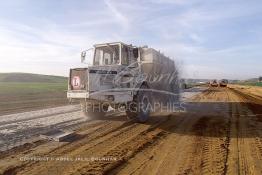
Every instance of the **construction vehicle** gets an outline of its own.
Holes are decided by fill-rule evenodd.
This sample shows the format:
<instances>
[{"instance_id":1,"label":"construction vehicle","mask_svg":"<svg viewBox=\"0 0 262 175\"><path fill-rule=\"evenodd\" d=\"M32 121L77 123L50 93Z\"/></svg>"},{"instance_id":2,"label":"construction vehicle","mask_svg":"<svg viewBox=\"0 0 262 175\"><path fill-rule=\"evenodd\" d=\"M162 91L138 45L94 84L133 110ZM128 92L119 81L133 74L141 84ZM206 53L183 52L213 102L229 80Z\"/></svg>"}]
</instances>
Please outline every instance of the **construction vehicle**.
<instances>
[{"instance_id":1,"label":"construction vehicle","mask_svg":"<svg viewBox=\"0 0 262 175\"><path fill-rule=\"evenodd\" d=\"M219 86L222 87L227 87L228 81L229 80L223 79L221 81L220 79Z\"/></svg>"},{"instance_id":2,"label":"construction vehicle","mask_svg":"<svg viewBox=\"0 0 262 175\"><path fill-rule=\"evenodd\" d=\"M214 80L210 81L210 86L213 87L218 87L219 85L217 81L218 80Z\"/></svg>"},{"instance_id":3,"label":"construction vehicle","mask_svg":"<svg viewBox=\"0 0 262 175\"><path fill-rule=\"evenodd\" d=\"M67 97L70 99L76 99L80 100L81 107L84 114L92 118L100 118L104 116L110 106L115 109L120 108L124 108L128 118L134 118L141 122L146 122L152 110L153 103L157 100L179 101L179 86L178 73L173 60L165 56L160 52L146 46L142 47L137 47L132 45L128 45L121 42L112 42L114 43L95 44L94 48L81 52L81 59L84 63L87 59L92 60L92 65L86 66L88 67L70 69ZM93 55L88 58L85 57L88 55ZM93 54L88 54L91 50Z\"/></svg>"}]
</instances>

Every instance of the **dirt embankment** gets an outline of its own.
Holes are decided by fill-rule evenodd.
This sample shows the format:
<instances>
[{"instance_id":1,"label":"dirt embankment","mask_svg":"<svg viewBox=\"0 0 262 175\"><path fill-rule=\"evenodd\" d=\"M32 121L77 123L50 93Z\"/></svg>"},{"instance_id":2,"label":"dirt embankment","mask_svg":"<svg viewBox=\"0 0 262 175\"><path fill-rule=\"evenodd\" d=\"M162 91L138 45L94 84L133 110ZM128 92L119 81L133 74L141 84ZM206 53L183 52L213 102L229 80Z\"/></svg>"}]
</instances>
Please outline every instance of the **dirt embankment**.
<instances>
[{"instance_id":1,"label":"dirt embankment","mask_svg":"<svg viewBox=\"0 0 262 175\"><path fill-rule=\"evenodd\" d=\"M192 98L182 105L187 111L176 113L172 113L152 116L148 123L144 124L140 124L126 120L124 116L119 115L110 117L106 120L96 120L88 122L80 128L76 129L77 137L73 140L67 142L59 143L51 141L37 142L25 145L3 153L0 162L0 173L5 174L115 174L227 174L262 174L262 134L261 130L262 126L261 106L258 105L259 98L248 98L247 92L240 93L229 88L209 88L202 93ZM34 158L39 160L30 160L26 158Z\"/></svg>"}]
</instances>

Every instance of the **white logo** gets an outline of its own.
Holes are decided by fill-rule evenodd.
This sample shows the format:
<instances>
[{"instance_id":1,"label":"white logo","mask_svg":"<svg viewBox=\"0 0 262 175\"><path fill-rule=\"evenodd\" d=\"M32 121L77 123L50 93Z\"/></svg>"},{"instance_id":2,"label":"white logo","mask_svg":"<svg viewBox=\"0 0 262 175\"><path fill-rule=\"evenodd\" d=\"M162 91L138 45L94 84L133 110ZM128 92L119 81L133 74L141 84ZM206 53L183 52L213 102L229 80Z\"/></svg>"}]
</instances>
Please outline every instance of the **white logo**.
<instances>
[{"instance_id":1,"label":"white logo","mask_svg":"<svg viewBox=\"0 0 262 175\"><path fill-rule=\"evenodd\" d=\"M79 88L80 86L80 77L78 76L74 76L72 79L72 83L71 83L74 88Z\"/></svg>"}]
</instances>

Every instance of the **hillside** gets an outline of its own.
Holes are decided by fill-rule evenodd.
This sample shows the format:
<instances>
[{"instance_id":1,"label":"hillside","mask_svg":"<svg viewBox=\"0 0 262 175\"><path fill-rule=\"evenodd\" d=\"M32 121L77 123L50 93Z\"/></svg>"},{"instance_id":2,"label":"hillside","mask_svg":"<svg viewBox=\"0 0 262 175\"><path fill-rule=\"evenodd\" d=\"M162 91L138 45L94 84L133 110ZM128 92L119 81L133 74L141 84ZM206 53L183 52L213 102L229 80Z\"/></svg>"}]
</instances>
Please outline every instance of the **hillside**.
<instances>
[{"instance_id":1,"label":"hillside","mask_svg":"<svg viewBox=\"0 0 262 175\"><path fill-rule=\"evenodd\" d=\"M24 73L0 73L0 116L6 114L21 112L51 107L55 106L64 105L68 103L66 96L67 84L67 78L65 77L54 76Z\"/></svg>"},{"instance_id":2,"label":"hillside","mask_svg":"<svg viewBox=\"0 0 262 175\"><path fill-rule=\"evenodd\" d=\"M25 73L0 73L0 82L15 82L32 83L63 83L67 82L67 77L58 76L46 75L37 74Z\"/></svg>"}]
</instances>

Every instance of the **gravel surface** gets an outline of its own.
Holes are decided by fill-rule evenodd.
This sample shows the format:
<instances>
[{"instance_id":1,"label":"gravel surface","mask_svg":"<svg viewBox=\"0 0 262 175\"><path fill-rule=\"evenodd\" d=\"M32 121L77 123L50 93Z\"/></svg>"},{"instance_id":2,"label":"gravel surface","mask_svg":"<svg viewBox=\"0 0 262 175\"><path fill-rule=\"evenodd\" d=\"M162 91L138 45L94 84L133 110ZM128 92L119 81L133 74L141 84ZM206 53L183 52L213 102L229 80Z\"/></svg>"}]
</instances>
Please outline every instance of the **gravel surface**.
<instances>
[{"instance_id":1,"label":"gravel surface","mask_svg":"<svg viewBox=\"0 0 262 175\"><path fill-rule=\"evenodd\" d=\"M0 149L3 150L9 149L20 144L22 144L34 138L32 137L38 136L43 133L47 132L53 129L62 129L66 128L67 129L78 124L88 121L81 113L80 110L79 105L68 105L65 106L34 111L8 115L0 116Z\"/></svg>"},{"instance_id":2,"label":"gravel surface","mask_svg":"<svg viewBox=\"0 0 262 175\"><path fill-rule=\"evenodd\" d=\"M0 151L6 150L25 143L30 142L37 140L39 135L47 132L54 129L72 130L76 127L82 123L86 123L90 120L81 114L79 105L68 105L64 106L33 111L0 116ZM207 89L202 87L201 87L198 87L185 90L181 93L182 101L186 100L194 95L198 94Z\"/></svg>"}]
</instances>

